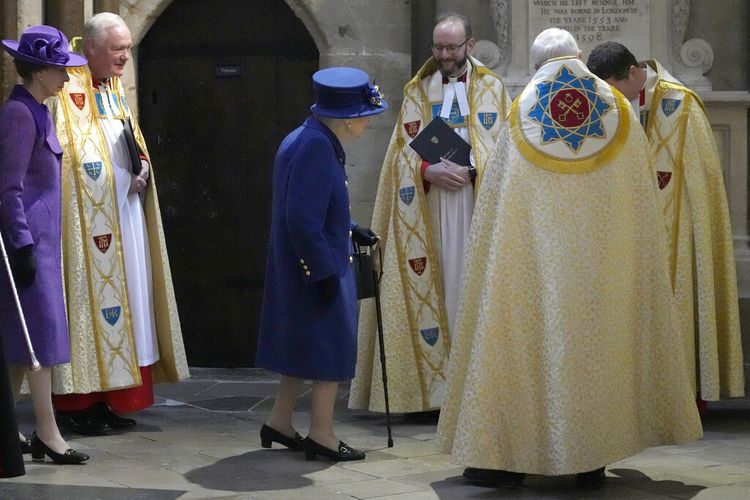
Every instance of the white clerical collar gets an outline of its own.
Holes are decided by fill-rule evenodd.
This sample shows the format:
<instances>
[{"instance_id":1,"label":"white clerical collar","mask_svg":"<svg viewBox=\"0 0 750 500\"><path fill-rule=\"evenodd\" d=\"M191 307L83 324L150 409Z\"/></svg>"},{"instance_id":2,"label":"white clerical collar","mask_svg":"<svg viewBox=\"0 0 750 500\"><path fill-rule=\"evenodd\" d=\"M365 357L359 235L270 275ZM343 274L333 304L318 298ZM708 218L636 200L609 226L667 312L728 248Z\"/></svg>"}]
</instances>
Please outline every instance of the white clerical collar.
<instances>
[{"instance_id":1,"label":"white clerical collar","mask_svg":"<svg viewBox=\"0 0 750 500\"><path fill-rule=\"evenodd\" d=\"M468 116L470 113L466 88L466 81L469 69L467 64L467 68L462 74L454 77L447 77L449 82L445 83L444 77L444 97L440 115L443 118L450 118L454 98L457 99L461 116Z\"/></svg>"}]
</instances>

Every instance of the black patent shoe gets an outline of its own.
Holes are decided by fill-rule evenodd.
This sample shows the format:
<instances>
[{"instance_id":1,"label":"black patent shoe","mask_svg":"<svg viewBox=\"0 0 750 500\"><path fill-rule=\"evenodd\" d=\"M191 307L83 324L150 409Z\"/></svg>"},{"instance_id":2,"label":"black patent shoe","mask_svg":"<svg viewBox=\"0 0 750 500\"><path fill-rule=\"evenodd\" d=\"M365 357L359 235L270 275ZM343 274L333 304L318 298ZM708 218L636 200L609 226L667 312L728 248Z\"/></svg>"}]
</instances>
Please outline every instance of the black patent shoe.
<instances>
[{"instance_id":1,"label":"black patent shoe","mask_svg":"<svg viewBox=\"0 0 750 500\"><path fill-rule=\"evenodd\" d=\"M321 455L335 461L348 461L361 460L365 458L365 452L352 448L347 444L342 441L339 442L338 451L330 449L321 445L308 437L303 440L303 445L305 453L305 460L310 461L315 459L317 455Z\"/></svg>"},{"instance_id":2,"label":"black patent shoe","mask_svg":"<svg viewBox=\"0 0 750 500\"><path fill-rule=\"evenodd\" d=\"M463 475L466 480L471 484L479 486L490 487L496 487L500 486L511 487L521 487L527 474L501 470L469 467L464 470Z\"/></svg>"},{"instance_id":3,"label":"black patent shoe","mask_svg":"<svg viewBox=\"0 0 750 500\"><path fill-rule=\"evenodd\" d=\"M52 459L56 464L79 464L89 459L89 455L74 450L70 448L61 454L53 451L36 436L35 432L31 439L31 447L32 461L37 462L44 462L45 455Z\"/></svg>"},{"instance_id":4,"label":"black patent shoe","mask_svg":"<svg viewBox=\"0 0 750 500\"><path fill-rule=\"evenodd\" d=\"M301 435L295 432L295 436L291 438L265 424L260 429L261 446L264 448L272 448L272 442L276 442L292 450L299 451L303 450L303 439Z\"/></svg>"},{"instance_id":5,"label":"black patent shoe","mask_svg":"<svg viewBox=\"0 0 750 500\"><path fill-rule=\"evenodd\" d=\"M85 435L104 435L112 431L112 427L100 417L100 413L97 408L92 408L81 411L73 412L57 412L57 424L75 433Z\"/></svg>"},{"instance_id":6,"label":"black patent shoe","mask_svg":"<svg viewBox=\"0 0 750 500\"><path fill-rule=\"evenodd\" d=\"M136 420L131 418L122 417L112 412L106 403L100 403L98 409L101 420L114 429L125 429L130 428L136 425Z\"/></svg>"},{"instance_id":7,"label":"black patent shoe","mask_svg":"<svg viewBox=\"0 0 750 500\"><path fill-rule=\"evenodd\" d=\"M592 471L576 474L576 485L581 488L595 488L602 487L605 483L605 466Z\"/></svg>"}]
</instances>

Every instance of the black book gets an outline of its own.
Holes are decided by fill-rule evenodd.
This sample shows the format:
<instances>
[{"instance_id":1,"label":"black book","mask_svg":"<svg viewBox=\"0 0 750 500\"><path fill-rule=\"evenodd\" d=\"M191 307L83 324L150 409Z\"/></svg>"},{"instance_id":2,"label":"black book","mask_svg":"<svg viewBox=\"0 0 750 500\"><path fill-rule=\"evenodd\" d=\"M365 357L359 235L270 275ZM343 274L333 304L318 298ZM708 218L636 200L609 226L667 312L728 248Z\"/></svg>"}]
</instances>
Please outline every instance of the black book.
<instances>
[{"instance_id":1,"label":"black book","mask_svg":"<svg viewBox=\"0 0 750 500\"><path fill-rule=\"evenodd\" d=\"M452 161L460 165L465 166L469 165L469 155L472 147L452 129L440 116L436 116L410 143L410 147L420 155L426 161L431 164L439 163L441 157Z\"/></svg>"},{"instance_id":2,"label":"black book","mask_svg":"<svg viewBox=\"0 0 750 500\"><path fill-rule=\"evenodd\" d=\"M141 170L141 166L140 149L135 140L133 128L129 117L126 117L123 123L124 127L123 131L131 163L131 170L134 175L138 175Z\"/></svg>"}]
</instances>

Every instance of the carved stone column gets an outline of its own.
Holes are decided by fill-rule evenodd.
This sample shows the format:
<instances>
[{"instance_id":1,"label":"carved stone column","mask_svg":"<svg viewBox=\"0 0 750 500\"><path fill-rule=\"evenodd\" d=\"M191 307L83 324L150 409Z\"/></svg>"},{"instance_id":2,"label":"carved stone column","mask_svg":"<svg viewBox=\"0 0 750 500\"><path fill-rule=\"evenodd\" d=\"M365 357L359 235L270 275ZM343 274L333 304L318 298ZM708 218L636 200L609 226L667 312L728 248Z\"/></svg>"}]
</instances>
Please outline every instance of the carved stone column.
<instances>
[{"instance_id":1,"label":"carved stone column","mask_svg":"<svg viewBox=\"0 0 750 500\"><path fill-rule=\"evenodd\" d=\"M84 0L45 0L45 23L56 27L65 33L69 39L82 35L84 22Z\"/></svg>"}]
</instances>

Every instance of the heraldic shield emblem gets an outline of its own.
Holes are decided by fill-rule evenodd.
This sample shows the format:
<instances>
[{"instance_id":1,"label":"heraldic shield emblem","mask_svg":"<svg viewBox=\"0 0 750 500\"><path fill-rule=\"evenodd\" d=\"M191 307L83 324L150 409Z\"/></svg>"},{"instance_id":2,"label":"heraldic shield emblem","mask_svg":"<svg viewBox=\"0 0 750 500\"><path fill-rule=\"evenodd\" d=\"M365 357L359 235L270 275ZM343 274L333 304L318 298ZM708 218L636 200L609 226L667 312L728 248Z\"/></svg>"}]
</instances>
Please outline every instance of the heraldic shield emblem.
<instances>
[{"instance_id":1,"label":"heraldic shield emblem","mask_svg":"<svg viewBox=\"0 0 750 500\"><path fill-rule=\"evenodd\" d=\"M105 320L112 326L116 324L121 314L121 306L113 306L115 307L102 308L101 311Z\"/></svg>"},{"instance_id":2,"label":"heraldic shield emblem","mask_svg":"<svg viewBox=\"0 0 750 500\"><path fill-rule=\"evenodd\" d=\"M439 336L439 327L432 327L434 328L421 329L420 332L421 336L428 345L433 346L437 343Z\"/></svg>"},{"instance_id":3,"label":"heraldic shield emblem","mask_svg":"<svg viewBox=\"0 0 750 500\"><path fill-rule=\"evenodd\" d=\"M662 190L668 185L670 181L672 176L672 172L664 171L657 171L657 177L659 189Z\"/></svg>"},{"instance_id":4,"label":"heraldic shield emblem","mask_svg":"<svg viewBox=\"0 0 750 500\"><path fill-rule=\"evenodd\" d=\"M93 181L98 179L102 169L102 161L96 161L94 162L89 162L83 163L83 167L85 172Z\"/></svg>"},{"instance_id":5,"label":"heraldic shield emblem","mask_svg":"<svg viewBox=\"0 0 750 500\"><path fill-rule=\"evenodd\" d=\"M421 276L426 268L427 256L423 257L409 259L408 261L411 268L417 275Z\"/></svg>"},{"instance_id":6,"label":"heraldic shield emblem","mask_svg":"<svg viewBox=\"0 0 750 500\"><path fill-rule=\"evenodd\" d=\"M530 82L511 106L509 117L511 135L523 156L540 168L561 173L583 173L598 169L602 164L599 160L602 154L614 154L624 142L628 132L630 119L627 101L611 87L591 73L582 61L573 57L551 59L541 66Z\"/></svg>"},{"instance_id":7,"label":"heraldic shield emblem","mask_svg":"<svg viewBox=\"0 0 750 500\"><path fill-rule=\"evenodd\" d=\"M94 242L97 249L102 253L106 253L109 248L111 244L112 239L112 235L111 233L105 234L94 236L93 237Z\"/></svg>"},{"instance_id":8,"label":"heraldic shield emblem","mask_svg":"<svg viewBox=\"0 0 750 500\"><path fill-rule=\"evenodd\" d=\"M606 135L601 119L612 107L597 94L596 79L590 76L577 76L567 65L562 65L553 80L544 80L536 84L537 101L528 114L529 118L540 125L542 130L542 144L561 141L577 153L587 138L600 138Z\"/></svg>"},{"instance_id":9,"label":"heraldic shield emblem","mask_svg":"<svg viewBox=\"0 0 750 500\"><path fill-rule=\"evenodd\" d=\"M486 130L490 130L495 123L497 119L498 113L496 112L478 112L477 115L480 123Z\"/></svg>"},{"instance_id":10,"label":"heraldic shield emblem","mask_svg":"<svg viewBox=\"0 0 750 500\"><path fill-rule=\"evenodd\" d=\"M665 98L661 100L661 106L662 110L667 117L674 113L679 107L682 101L678 99Z\"/></svg>"},{"instance_id":11,"label":"heraldic shield emblem","mask_svg":"<svg viewBox=\"0 0 750 500\"><path fill-rule=\"evenodd\" d=\"M408 122L403 124L405 131L410 138L414 139L418 132L421 124L421 120L414 120L416 121Z\"/></svg>"},{"instance_id":12,"label":"heraldic shield emblem","mask_svg":"<svg viewBox=\"0 0 750 500\"><path fill-rule=\"evenodd\" d=\"M399 189L399 196L403 203L405 203L407 206L411 204L414 198L415 194L415 186L410 186Z\"/></svg>"},{"instance_id":13,"label":"heraldic shield emblem","mask_svg":"<svg viewBox=\"0 0 750 500\"><path fill-rule=\"evenodd\" d=\"M72 93L72 92L68 94L73 103L79 110L83 110L85 106L86 94L82 92L80 93Z\"/></svg>"}]
</instances>

